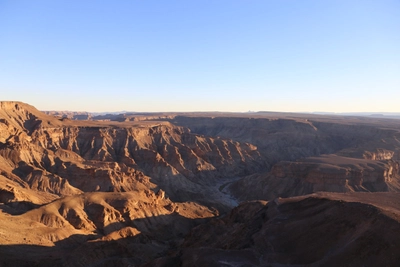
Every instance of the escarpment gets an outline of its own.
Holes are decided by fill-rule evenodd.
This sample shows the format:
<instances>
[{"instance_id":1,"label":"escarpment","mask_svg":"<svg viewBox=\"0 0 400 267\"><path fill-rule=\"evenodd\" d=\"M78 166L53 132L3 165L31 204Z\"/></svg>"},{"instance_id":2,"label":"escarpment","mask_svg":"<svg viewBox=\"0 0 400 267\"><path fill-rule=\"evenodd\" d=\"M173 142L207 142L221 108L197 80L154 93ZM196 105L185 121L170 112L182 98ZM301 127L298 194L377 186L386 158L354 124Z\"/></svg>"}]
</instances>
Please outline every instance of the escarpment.
<instances>
[{"instance_id":1,"label":"escarpment","mask_svg":"<svg viewBox=\"0 0 400 267\"><path fill-rule=\"evenodd\" d=\"M353 118L323 118L315 116L310 119L300 115L288 115L286 119L281 115L274 114L266 118L261 116L250 118L244 116L228 117L224 115L213 117L177 116L171 121L179 125L187 126L194 132L212 136L216 135L235 140L248 142L256 145L260 153L266 160L269 167L267 172L253 174L229 184L227 188L234 196L242 200L255 200L260 199L269 200L279 196L286 197L307 194L320 191L337 192L364 191L400 191L398 170L400 142L399 124L394 121L386 122L360 120Z\"/></svg>"},{"instance_id":2,"label":"escarpment","mask_svg":"<svg viewBox=\"0 0 400 267\"><path fill-rule=\"evenodd\" d=\"M400 134L398 130L399 126L393 122L395 129L386 129L377 123L353 123L352 118L326 118L316 117L308 120L306 115L288 116L279 115L250 117L243 116L229 117L225 116L216 117L177 116L169 121L190 128L192 132L208 136L218 136L242 142L246 142L256 145L261 154L265 156L270 168L280 161L292 161L302 158L317 156L324 154L338 154L349 157L373 159L389 159L391 151L398 157L399 142ZM386 156L382 154L384 150L388 150Z\"/></svg>"}]
</instances>

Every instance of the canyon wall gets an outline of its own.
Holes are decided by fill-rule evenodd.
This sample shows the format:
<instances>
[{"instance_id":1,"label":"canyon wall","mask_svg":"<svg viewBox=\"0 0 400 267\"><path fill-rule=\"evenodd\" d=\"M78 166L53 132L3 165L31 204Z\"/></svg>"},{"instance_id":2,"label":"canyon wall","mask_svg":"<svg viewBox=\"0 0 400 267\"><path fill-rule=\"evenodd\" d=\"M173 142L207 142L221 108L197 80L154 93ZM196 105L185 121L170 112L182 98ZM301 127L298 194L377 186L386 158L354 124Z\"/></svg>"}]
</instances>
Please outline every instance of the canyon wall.
<instances>
[{"instance_id":1,"label":"canyon wall","mask_svg":"<svg viewBox=\"0 0 400 267\"><path fill-rule=\"evenodd\" d=\"M161 123L141 123L116 126L105 124L77 124L72 121L67 121L43 114L31 106L20 103L3 103L0 126L0 156L4 158L3 164L8 166L8 173L18 176L33 189L60 195L72 195L80 192L109 191L125 192L138 188L162 188L170 198L179 201L194 200L209 204L214 201L208 197L206 187L217 184L220 178L243 176L263 170L266 164L255 146L247 143L240 143L229 139L213 138L191 133L188 128L173 125L167 122ZM221 203L214 203L217 207Z\"/></svg>"}]
</instances>

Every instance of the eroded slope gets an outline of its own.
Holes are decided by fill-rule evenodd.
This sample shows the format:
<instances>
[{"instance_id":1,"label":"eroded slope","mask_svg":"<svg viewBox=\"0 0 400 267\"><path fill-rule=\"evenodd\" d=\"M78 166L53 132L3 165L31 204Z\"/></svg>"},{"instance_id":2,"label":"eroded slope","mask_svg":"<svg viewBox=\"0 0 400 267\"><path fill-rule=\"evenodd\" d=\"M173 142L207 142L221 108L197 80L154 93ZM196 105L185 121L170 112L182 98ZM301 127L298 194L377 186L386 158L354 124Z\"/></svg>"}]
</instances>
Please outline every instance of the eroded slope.
<instances>
[{"instance_id":1,"label":"eroded slope","mask_svg":"<svg viewBox=\"0 0 400 267\"><path fill-rule=\"evenodd\" d=\"M67 266L89 266L99 264L114 257L124 257L127 264L139 264L150 260L158 255L166 254L173 244L178 244L189 230L208 218L216 216L217 212L195 203L175 203L165 197L164 191L160 191L156 194L150 190L145 191L134 191L122 193L102 192L87 193L59 199L18 216L14 216L4 213L0 213L0 261L1 265L28 266L38 264L42 266L50 265Z\"/></svg>"}]
</instances>

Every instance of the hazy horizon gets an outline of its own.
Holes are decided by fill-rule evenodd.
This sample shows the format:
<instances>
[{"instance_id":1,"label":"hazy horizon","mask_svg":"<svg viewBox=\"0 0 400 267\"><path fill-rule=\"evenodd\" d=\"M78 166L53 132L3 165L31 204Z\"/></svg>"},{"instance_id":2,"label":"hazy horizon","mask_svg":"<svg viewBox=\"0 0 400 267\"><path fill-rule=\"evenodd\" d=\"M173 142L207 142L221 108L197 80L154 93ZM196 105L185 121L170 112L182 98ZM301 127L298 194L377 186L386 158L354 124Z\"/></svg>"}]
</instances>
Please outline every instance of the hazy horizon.
<instances>
[{"instance_id":1,"label":"hazy horizon","mask_svg":"<svg viewBox=\"0 0 400 267\"><path fill-rule=\"evenodd\" d=\"M136 112L205 112L213 111L230 112L265 111L277 112L394 113L400 112L398 101L400 95L400 2L394 0L372 1L260 1L223 0L219 1L63 1L6 1L0 1L0 87L2 100L23 101L41 110L104 112L114 112L125 110Z\"/></svg>"},{"instance_id":2,"label":"hazy horizon","mask_svg":"<svg viewBox=\"0 0 400 267\"><path fill-rule=\"evenodd\" d=\"M368 111L362 112L336 112L314 111L299 111L291 112L283 111L265 110L255 111L251 110L247 111L220 111L216 110L200 111L192 110L194 111L146 111L124 110L109 111L105 110L101 111L79 110L39 110L46 112L75 112L79 113L80 112L84 113L85 112L93 114L122 114L126 113L139 114L147 114L147 113L151 114L160 113L160 114L165 113L290 113L307 114L330 115L359 115L368 116L373 115L377 116L381 115L386 116L400 116L400 112L377 112L373 111L373 112Z\"/></svg>"}]
</instances>

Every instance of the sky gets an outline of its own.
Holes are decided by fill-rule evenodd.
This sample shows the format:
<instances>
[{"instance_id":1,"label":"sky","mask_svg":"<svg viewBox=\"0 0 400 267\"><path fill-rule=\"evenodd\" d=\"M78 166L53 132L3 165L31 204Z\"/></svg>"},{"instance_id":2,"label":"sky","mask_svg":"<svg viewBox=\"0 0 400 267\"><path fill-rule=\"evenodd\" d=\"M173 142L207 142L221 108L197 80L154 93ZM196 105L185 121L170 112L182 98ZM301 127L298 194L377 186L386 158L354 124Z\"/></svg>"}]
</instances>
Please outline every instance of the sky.
<instances>
[{"instance_id":1,"label":"sky","mask_svg":"<svg viewBox=\"0 0 400 267\"><path fill-rule=\"evenodd\" d=\"M308 112L318 111L331 112L400 112L400 0L180 0L109 0L0 0L0 101L25 101L41 110L100 111L137 111L141 112L180 111L229 111L236 112L259 111Z\"/></svg>"}]
</instances>

